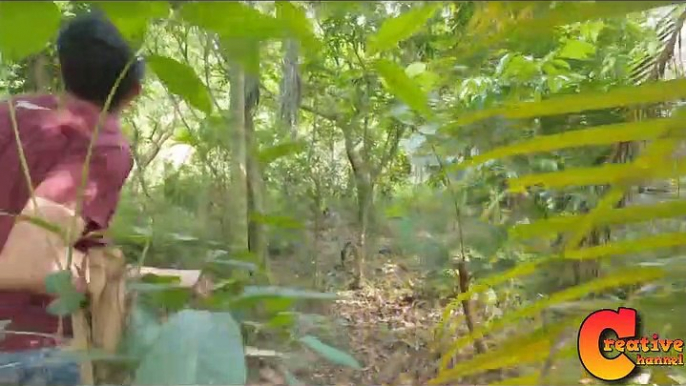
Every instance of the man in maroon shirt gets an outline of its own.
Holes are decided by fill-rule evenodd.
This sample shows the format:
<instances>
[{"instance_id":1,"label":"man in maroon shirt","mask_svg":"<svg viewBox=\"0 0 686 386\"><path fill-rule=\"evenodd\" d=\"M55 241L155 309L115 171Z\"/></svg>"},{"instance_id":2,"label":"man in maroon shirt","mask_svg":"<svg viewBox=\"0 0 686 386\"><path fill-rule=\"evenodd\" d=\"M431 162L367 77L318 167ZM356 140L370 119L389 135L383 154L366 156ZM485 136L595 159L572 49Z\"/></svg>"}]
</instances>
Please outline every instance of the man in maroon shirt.
<instances>
[{"instance_id":1,"label":"man in maroon shirt","mask_svg":"<svg viewBox=\"0 0 686 386\"><path fill-rule=\"evenodd\" d=\"M87 255L89 248L106 246L104 240L88 235L107 228L118 202L120 191L133 165L130 149L119 128L118 113L139 94L143 75L143 65L114 26L101 16L88 13L71 21L60 33L57 43L58 53L66 95L39 95L14 97L0 104L0 249L1 252L15 223L15 218L29 203L31 192L43 201L74 208L90 143L94 139L81 215L85 229L84 235L74 247ZM45 311L52 298L45 293L45 275L15 275L8 279L9 271L2 266L11 260L24 258L0 253L0 272L5 269L5 280L0 273L0 320L9 322L0 338L0 384L75 385L79 383L78 364L47 360L60 344L50 337L58 331L59 319ZM112 97L110 106L99 125L99 120L109 94L127 65L129 66ZM16 126L31 180L30 187L23 170L13 122ZM70 322L62 324L68 334Z\"/></svg>"}]
</instances>

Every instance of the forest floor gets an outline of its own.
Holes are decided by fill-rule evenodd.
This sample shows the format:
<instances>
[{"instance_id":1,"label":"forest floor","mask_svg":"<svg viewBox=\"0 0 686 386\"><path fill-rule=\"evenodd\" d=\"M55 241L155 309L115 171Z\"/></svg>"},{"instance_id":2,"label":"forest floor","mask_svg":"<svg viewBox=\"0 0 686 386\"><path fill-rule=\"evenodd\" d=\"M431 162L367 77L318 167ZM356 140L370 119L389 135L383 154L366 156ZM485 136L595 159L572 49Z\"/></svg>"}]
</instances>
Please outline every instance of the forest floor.
<instances>
[{"instance_id":1,"label":"forest floor","mask_svg":"<svg viewBox=\"0 0 686 386\"><path fill-rule=\"evenodd\" d=\"M332 385L353 385L368 384L387 385L394 384L403 385L424 383L433 376L439 359L431 350L433 330L440 317L441 309L417 297L410 285L418 279L410 272L406 271L391 263L386 263L374 270L383 270L383 274L370 275L363 288L355 291L341 289L337 291L338 299L318 310L327 319L328 331L322 338L326 343L347 352L357 359L363 368L362 371L344 368L313 357L307 373L298 374L300 379L307 384Z\"/></svg>"},{"instance_id":2,"label":"forest floor","mask_svg":"<svg viewBox=\"0 0 686 386\"><path fill-rule=\"evenodd\" d=\"M344 368L314 357L310 358L309 370L297 376L306 384L333 385L401 385L424 384L435 375L440 359L432 347L434 343L434 329L440 318L446 299L436 299L426 295L424 290L425 286L420 270L412 269L401 263L398 256L378 255L369 258L366 265L366 280L362 289L352 291L347 289L349 273L337 271L334 266L340 259L340 240L325 240L320 246L320 260L329 264L320 264L325 290L339 294L337 300L327 304L316 311L326 317L329 326L327 334L318 333L326 343L349 353L361 363L362 371ZM288 259L281 259L272 265L272 272L278 272L279 285L302 285L304 273L296 273Z\"/></svg>"}]
</instances>

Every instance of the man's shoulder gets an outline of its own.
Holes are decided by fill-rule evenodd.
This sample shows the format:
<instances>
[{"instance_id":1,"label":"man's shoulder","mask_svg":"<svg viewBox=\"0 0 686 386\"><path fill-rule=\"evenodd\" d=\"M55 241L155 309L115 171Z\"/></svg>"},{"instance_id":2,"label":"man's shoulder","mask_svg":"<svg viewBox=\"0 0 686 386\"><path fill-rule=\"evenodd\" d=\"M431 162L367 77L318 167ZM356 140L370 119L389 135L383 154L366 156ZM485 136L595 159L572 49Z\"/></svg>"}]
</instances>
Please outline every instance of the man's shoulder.
<instances>
[{"instance_id":1,"label":"man's shoulder","mask_svg":"<svg viewBox=\"0 0 686 386\"><path fill-rule=\"evenodd\" d=\"M0 116L9 116L10 112L10 103L16 115L26 115L22 112L28 111L32 112L41 111L50 111L55 109L57 105L57 99L54 95L48 94L26 94L9 97L11 98L6 98L0 101ZM30 113L26 116L35 116L35 113Z\"/></svg>"},{"instance_id":2,"label":"man's shoulder","mask_svg":"<svg viewBox=\"0 0 686 386\"><path fill-rule=\"evenodd\" d=\"M54 141L58 137L50 137L51 133L59 134L56 131L48 130L51 121L50 117L56 106L56 98L48 94L36 94L34 95L21 95L13 96L0 101L0 144L9 140L13 141L14 135L12 134L15 124L22 138L28 138L26 135L33 137L36 135L47 135L45 140L55 144L60 141ZM46 148L51 147L47 143L40 146Z\"/></svg>"},{"instance_id":3,"label":"man's shoulder","mask_svg":"<svg viewBox=\"0 0 686 386\"><path fill-rule=\"evenodd\" d=\"M12 96L11 98L7 98L2 101L2 106L1 110L3 114L7 114L9 111L9 102L12 101L12 106L18 114L25 110L33 111L47 111L54 110L57 106L57 96L50 94L24 94L22 95Z\"/></svg>"}]
</instances>

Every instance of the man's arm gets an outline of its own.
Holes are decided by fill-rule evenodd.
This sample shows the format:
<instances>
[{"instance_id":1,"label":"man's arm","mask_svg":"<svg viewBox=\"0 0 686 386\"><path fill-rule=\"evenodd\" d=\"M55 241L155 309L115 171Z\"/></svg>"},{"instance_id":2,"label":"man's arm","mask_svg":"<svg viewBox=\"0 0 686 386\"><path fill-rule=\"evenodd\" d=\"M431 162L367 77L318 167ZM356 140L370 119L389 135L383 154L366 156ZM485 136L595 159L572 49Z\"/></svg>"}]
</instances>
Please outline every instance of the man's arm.
<instances>
[{"instance_id":1,"label":"man's arm","mask_svg":"<svg viewBox=\"0 0 686 386\"><path fill-rule=\"evenodd\" d=\"M66 267L66 245L68 245L62 237L32 222L19 218L12 229L0 254L0 290L27 290L33 292L45 292L44 283L46 276ZM68 208L51 201L36 197L35 200L30 200L22 212L21 215L37 218L50 224L58 226L63 229L71 225L74 212ZM83 254L74 250L72 256L73 267L80 267L84 261ZM74 268L73 273L79 273ZM77 227L83 223L79 222Z\"/></svg>"},{"instance_id":2,"label":"man's arm","mask_svg":"<svg viewBox=\"0 0 686 386\"><path fill-rule=\"evenodd\" d=\"M91 162L85 188L81 213L76 219L76 227L71 230L72 237L68 240L64 240L36 225L26 222L17 223L13 229L0 259L0 289L35 289L42 290L45 277L67 263L65 249L69 242L78 250L73 252L72 261L81 268L84 255L89 248L106 245L104 239L88 234L106 229L117 205L120 191L132 165L130 161L123 158L120 152L98 154ZM83 163L79 157L75 156L57 165L35 191L36 200L38 204L38 214L34 209L32 199L27 205L24 214L38 217L65 230L72 227L77 196L82 182Z\"/></svg>"}]
</instances>

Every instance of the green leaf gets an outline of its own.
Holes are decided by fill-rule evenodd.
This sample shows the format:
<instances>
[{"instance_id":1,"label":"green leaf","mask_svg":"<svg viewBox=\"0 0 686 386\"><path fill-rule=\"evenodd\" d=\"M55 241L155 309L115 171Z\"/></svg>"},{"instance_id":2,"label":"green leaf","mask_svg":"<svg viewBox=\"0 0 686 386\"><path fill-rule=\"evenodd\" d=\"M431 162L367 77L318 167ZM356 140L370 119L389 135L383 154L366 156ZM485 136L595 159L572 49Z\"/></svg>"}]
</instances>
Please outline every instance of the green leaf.
<instances>
[{"instance_id":1,"label":"green leaf","mask_svg":"<svg viewBox=\"0 0 686 386\"><path fill-rule=\"evenodd\" d=\"M48 275L45 280L45 284L46 290L49 294L58 295L65 293L72 288L72 275L70 271L64 270Z\"/></svg>"},{"instance_id":2,"label":"green leaf","mask_svg":"<svg viewBox=\"0 0 686 386\"><path fill-rule=\"evenodd\" d=\"M681 79L658 82L636 86L619 87L604 93L592 92L561 96L538 102L519 102L504 106L479 111L464 115L444 130L451 130L481 120L498 116L511 119L519 119L566 114L590 110L599 110L608 108L641 104L655 103L674 100L686 97L686 80Z\"/></svg>"},{"instance_id":3,"label":"green leaf","mask_svg":"<svg viewBox=\"0 0 686 386\"><path fill-rule=\"evenodd\" d=\"M137 360L141 360L156 341L161 331L161 326L156 319L154 313L142 306L137 303L132 309L129 319L125 337L123 343L126 353Z\"/></svg>"},{"instance_id":4,"label":"green leaf","mask_svg":"<svg viewBox=\"0 0 686 386\"><path fill-rule=\"evenodd\" d=\"M262 13L248 5L238 2L190 2L183 5L180 12L183 19L192 24L216 32L224 39L230 39L234 38L261 41L273 39L282 39L284 30L283 21Z\"/></svg>"},{"instance_id":5,"label":"green leaf","mask_svg":"<svg viewBox=\"0 0 686 386\"><path fill-rule=\"evenodd\" d=\"M383 79L386 86L390 92L411 108L425 116L430 116L431 112L428 105L428 99L426 95L407 75L403 69L394 63L384 59L380 59L375 64L375 68Z\"/></svg>"},{"instance_id":6,"label":"green leaf","mask_svg":"<svg viewBox=\"0 0 686 386\"><path fill-rule=\"evenodd\" d=\"M426 70L426 64L421 62L415 62L406 67L405 72L408 76L408 77L413 78L425 72Z\"/></svg>"},{"instance_id":7,"label":"green leaf","mask_svg":"<svg viewBox=\"0 0 686 386\"><path fill-rule=\"evenodd\" d=\"M511 337L496 349L476 356L469 360L463 361L451 368L442 368L433 382L441 384L450 382L458 376L468 376L486 371L532 363L537 363L544 360L550 356L552 346L556 344L561 334L568 328L576 328L584 319L579 317L570 317L565 320L558 321L553 325L538 328L534 331Z\"/></svg>"},{"instance_id":8,"label":"green leaf","mask_svg":"<svg viewBox=\"0 0 686 386\"><path fill-rule=\"evenodd\" d=\"M85 298L84 294L77 291L72 281L72 276L71 272L67 270L63 270L49 275L45 280L46 291L50 294L56 295L57 299L54 300L49 304L47 309L49 313L59 316L66 316L79 309Z\"/></svg>"},{"instance_id":9,"label":"green leaf","mask_svg":"<svg viewBox=\"0 0 686 386\"><path fill-rule=\"evenodd\" d=\"M569 59L584 60L595 54L596 50L595 46L593 44L579 40L569 40L561 50L557 57Z\"/></svg>"},{"instance_id":10,"label":"green leaf","mask_svg":"<svg viewBox=\"0 0 686 386\"><path fill-rule=\"evenodd\" d=\"M599 167L577 168L570 168L560 172L532 174L508 180L509 190L513 192L522 192L527 187L538 185L553 189L574 186L583 186L600 185L620 183L625 184L657 179L668 179L686 175L686 165L682 164L673 165L673 163L656 162L649 166L638 164L606 164Z\"/></svg>"},{"instance_id":11,"label":"green leaf","mask_svg":"<svg viewBox=\"0 0 686 386\"><path fill-rule=\"evenodd\" d=\"M263 306L269 311L275 313L285 311L290 309L295 301L300 300L332 300L337 298L335 294L303 290L284 287L270 286L246 286L240 295L230 300L231 309L246 308L252 308L259 304Z\"/></svg>"},{"instance_id":12,"label":"green leaf","mask_svg":"<svg viewBox=\"0 0 686 386\"><path fill-rule=\"evenodd\" d=\"M128 1L124 2L118 1L99 1L91 3L105 12L108 17L126 39L133 41L142 41L147 30L148 24L152 19L168 17L170 11L169 2L163 1Z\"/></svg>"},{"instance_id":13,"label":"green leaf","mask_svg":"<svg viewBox=\"0 0 686 386\"><path fill-rule=\"evenodd\" d=\"M565 253L565 258L578 260L591 259L597 259L602 257L626 254L637 254L656 249L662 249L686 245L686 233L682 232L676 232L640 238L635 240L629 240L614 242L602 245L573 250Z\"/></svg>"},{"instance_id":14,"label":"green leaf","mask_svg":"<svg viewBox=\"0 0 686 386\"><path fill-rule=\"evenodd\" d=\"M385 20L379 30L374 36L370 37L367 44L368 48L368 52L371 56L376 53L395 48L399 42L410 37L423 28L426 23L434 14L441 4L437 2L428 5L414 8L396 17Z\"/></svg>"},{"instance_id":15,"label":"green leaf","mask_svg":"<svg viewBox=\"0 0 686 386\"><path fill-rule=\"evenodd\" d=\"M152 305L164 309L174 312L182 309L187 306L188 303L192 297L192 290L188 288L171 288L163 291L155 292L151 292L147 294Z\"/></svg>"},{"instance_id":16,"label":"green leaf","mask_svg":"<svg viewBox=\"0 0 686 386\"><path fill-rule=\"evenodd\" d=\"M686 216L686 201L682 200L659 203L654 205L634 205L617 209L613 208L610 210L602 210L595 221L595 226L603 226L621 224L627 224L675 217ZM541 220L528 224L518 224L510 228L509 234L512 239L519 240L555 235L562 232L569 232L575 229L579 223L583 222L585 215L576 215L572 216L559 216Z\"/></svg>"},{"instance_id":17,"label":"green leaf","mask_svg":"<svg viewBox=\"0 0 686 386\"><path fill-rule=\"evenodd\" d=\"M507 326L535 315L543 310L555 305L581 298L589 294L623 286L649 282L660 279L665 276L665 271L661 269L652 267L645 267L639 271L633 267L628 269L617 271L611 274L555 293L546 298L507 314L499 319L489 321L474 329L472 333L458 338L444 354L445 359L452 356L462 348L472 343L486 334L490 334Z\"/></svg>"},{"instance_id":18,"label":"green leaf","mask_svg":"<svg viewBox=\"0 0 686 386\"><path fill-rule=\"evenodd\" d=\"M288 155L295 154L301 152L305 149L305 143L302 141L291 141L283 143L261 149L258 155L258 159L261 164L265 166L278 159Z\"/></svg>"},{"instance_id":19,"label":"green leaf","mask_svg":"<svg viewBox=\"0 0 686 386\"><path fill-rule=\"evenodd\" d=\"M607 145L622 142L629 142L641 140L650 140L662 136L667 130L683 121L681 118L674 119L658 119L643 121L614 124L579 130L572 130L558 134L536 137L530 140L498 148L475 156L471 159L464 162L451 165L449 170L460 170L493 160L518 155L546 152L568 148Z\"/></svg>"},{"instance_id":20,"label":"green leaf","mask_svg":"<svg viewBox=\"0 0 686 386\"><path fill-rule=\"evenodd\" d=\"M280 312L269 320L266 325L272 328L277 328L287 326L292 326L296 323L297 315L291 312Z\"/></svg>"},{"instance_id":21,"label":"green leaf","mask_svg":"<svg viewBox=\"0 0 686 386\"><path fill-rule=\"evenodd\" d=\"M85 295L74 290L75 291L63 294L48 305L47 310L50 314L58 316L63 317L67 316L73 313L80 308L82 303L85 299Z\"/></svg>"},{"instance_id":22,"label":"green leaf","mask_svg":"<svg viewBox=\"0 0 686 386\"><path fill-rule=\"evenodd\" d=\"M18 61L43 50L48 42L56 35L60 25L61 14L59 9L53 1L1 1L0 6L0 52L5 60Z\"/></svg>"},{"instance_id":23,"label":"green leaf","mask_svg":"<svg viewBox=\"0 0 686 386\"><path fill-rule=\"evenodd\" d=\"M244 385L247 378L247 370L244 353L243 342L239 326L229 313L211 313L206 311L184 310L175 315L162 326L159 335L136 371L134 385L160 385L164 384L187 385L209 384Z\"/></svg>"},{"instance_id":24,"label":"green leaf","mask_svg":"<svg viewBox=\"0 0 686 386\"><path fill-rule=\"evenodd\" d=\"M332 363L349 367L359 370L363 369L362 368L355 358L348 354L324 343L314 336L308 335L300 338L300 342L314 351Z\"/></svg>"},{"instance_id":25,"label":"green leaf","mask_svg":"<svg viewBox=\"0 0 686 386\"><path fill-rule=\"evenodd\" d=\"M156 55L152 55L147 58L147 63L163 84L168 88L169 92L180 96L186 100L192 106L208 114L212 113L212 104L208 89L201 81L193 69L189 66L179 62L172 58Z\"/></svg>"}]
</instances>

